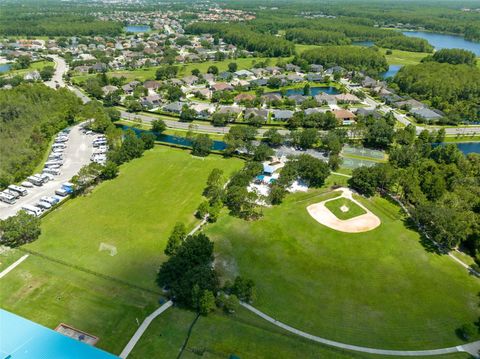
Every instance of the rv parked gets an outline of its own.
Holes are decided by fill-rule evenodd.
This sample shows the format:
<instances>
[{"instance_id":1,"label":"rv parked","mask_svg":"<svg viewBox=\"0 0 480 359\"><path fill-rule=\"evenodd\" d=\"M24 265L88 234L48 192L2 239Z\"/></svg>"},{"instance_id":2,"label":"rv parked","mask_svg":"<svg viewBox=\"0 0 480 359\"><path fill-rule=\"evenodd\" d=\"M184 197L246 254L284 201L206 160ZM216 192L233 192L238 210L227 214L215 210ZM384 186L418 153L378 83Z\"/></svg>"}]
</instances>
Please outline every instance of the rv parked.
<instances>
[{"instance_id":1,"label":"rv parked","mask_svg":"<svg viewBox=\"0 0 480 359\"><path fill-rule=\"evenodd\" d=\"M22 186L26 188L32 188L33 186L33 184L31 182L25 181L21 183Z\"/></svg>"},{"instance_id":2,"label":"rv parked","mask_svg":"<svg viewBox=\"0 0 480 359\"><path fill-rule=\"evenodd\" d=\"M27 178L29 182L30 182L36 186L42 186L43 184L43 180L41 178L34 175L35 176L30 176Z\"/></svg>"},{"instance_id":3,"label":"rv parked","mask_svg":"<svg viewBox=\"0 0 480 359\"><path fill-rule=\"evenodd\" d=\"M53 175L60 175L60 173L61 173L59 169L48 167L49 168L44 168L42 172L43 173L47 173Z\"/></svg>"},{"instance_id":4,"label":"rv parked","mask_svg":"<svg viewBox=\"0 0 480 359\"><path fill-rule=\"evenodd\" d=\"M18 193L22 196L26 196L28 193L27 189L19 186L13 185L9 185L8 188L10 190Z\"/></svg>"},{"instance_id":5,"label":"rv parked","mask_svg":"<svg viewBox=\"0 0 480 359\"><path fill-rule=\"evenodd\" d=\"M0 193L0 201L4 202L8 204L14 204L16 201L16 199L12 196L6 193L2 193L4 192Z\"/></svg>"},{"instance_id":6,"label":"rv parked","mask_svg":"<svg viewBox=\"0 0 480 359\"><path fill-rule=\"evenodd\" d=\"M22 206L22 209L26 211L26 212L35 216L39 216L42 214L42 210L39 208L35 206L29 205L26 205Z\"/></svg>"},{"instance_id":7,"label":"rv parked","mask_svg":"<svg viewBox=\"0 0 480 359\"><path fill-rule=\"evenodd\" d=\"M49 181L54 179L53 175L46 173L42 173L40 176L44 182L45 183Z\"/></svg>"}]
</instances>

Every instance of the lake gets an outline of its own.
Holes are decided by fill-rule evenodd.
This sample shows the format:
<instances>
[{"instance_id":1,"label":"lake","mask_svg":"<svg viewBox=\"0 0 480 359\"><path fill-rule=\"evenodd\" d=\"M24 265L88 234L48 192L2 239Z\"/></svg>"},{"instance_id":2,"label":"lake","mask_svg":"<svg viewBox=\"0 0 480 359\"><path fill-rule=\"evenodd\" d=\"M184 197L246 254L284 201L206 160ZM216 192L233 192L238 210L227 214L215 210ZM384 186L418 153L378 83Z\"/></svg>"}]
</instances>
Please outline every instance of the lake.
<instances>
[{"instance_id":1,"label":"lake","mask_svg":"<svg viewBox=\"0 0 480 359\"><path fill-rule=\"evenodd\" d=\"M6 72L10 70L11 66L11 64L0 64L0 73Z\"/></svg>"},{"instance_id":2,"label":"lake","mask_svg":"<svg viewBox=\"0 0 480 359\"><path fill-rule=\"evenodd\" d=\"M124 125L119 125L120 128L125 131L130 129L134 131L138 137L143 133L151 133L155 135L157 141L166 143L171 144L189 147L192 147L192 141L183 137L170 135L160 134L152 131L139 129L137 128ZM213 140L213 144L211 149L217 151L223 151L226 147L226 142Z\"/></svg>"},{"instance_id":3,"label":"lake","mask_svg":"<svg viewBox=\"0 0 480 359\"><path fill-rule=\"evenodd\" d=\"M314 96L320 93L325 93L333 95L339 94L340 93L336 87L319 86L315 86L310 88L310 96ZM303 88L296 88L294 89L290 89L286 90L286 96L297 95L303 95ZM273 92L268 92L270 93L274 93L281 94L281 92L277 91Z\"/></svg>"},{"instance_id":4,"label":"lake","mask_svg":"<svg viewBox=\"0 0 480 359\"><path fill-rule=\"evenodd\" d=\"M458 143L456 144L457 146L465 155L471 153L480 153L480 142L467 142L463 143Z\"/></svg>"},{"instance_id":5,"label":"lake","mask_svg":"<svg viewBox=\"0 0 480 359\"><path fill-rule=\"evenodd\" d=\"M390 77L394 77L400 69L401 69L402 65L389 65L389 67L388 71L380 75L385 79Z\"/></svg>"},{"instance_id":6,"label":"lake","mask_svg":"<svg viewBox=\"0 0 480 359\"><path fill-rule=\"evenodd\" d=\"M437 50L445 48L458 48L468 50L474 52L478 56L480 56L480 43L466 40L461 36L419 31L403 31L403 34L410 37L417 37L425 39Z\"/></svg>"},{"instance_id":7,"label":"lake","mask_svg":"<svg viewBox=\"0 0 480 359\"><path fill-rule=\"evenodd\" d=\"M137 33L148 32L151 30L150 26L146 25L128 25L125 27L125 31L128 32Z\"/></svg>"}]
</instances>

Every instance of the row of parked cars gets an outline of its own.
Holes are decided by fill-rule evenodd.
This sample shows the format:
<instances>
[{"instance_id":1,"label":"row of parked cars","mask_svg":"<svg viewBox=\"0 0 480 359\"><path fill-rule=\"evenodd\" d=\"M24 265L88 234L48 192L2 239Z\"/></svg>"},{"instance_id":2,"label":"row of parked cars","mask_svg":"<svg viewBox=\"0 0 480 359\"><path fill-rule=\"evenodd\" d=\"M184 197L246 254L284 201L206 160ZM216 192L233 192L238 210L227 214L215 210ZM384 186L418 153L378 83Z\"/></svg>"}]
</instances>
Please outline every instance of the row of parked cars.
<instances>
[{"instance_id":1,"label":"row of parked cars","mask_svg":"<svg viewBox=\"0 0 480 359\"><path fill-rule=\"evenodd\" d=\"M93 142L94 151L91 157L92 161L100 164L105 165L107 158L107 154L109 149L106 136L104 135L97 135Z\"/></svg>"},{"instance_id":2,"label":"row of parked cars","mask_svg":"<svg viewBox=\"0 0 480 359\"><path fill-rule=\"evenodd\" d=\"M63 156L69 137L70 129L65 129L57 135L53 144L52 149L45 164L41 174L35 174L29 177L19 185L10 185L7 189L0 193L0 201L10 204L15 204L17 200L21 197L27 196L29 192L28 189L39 187L52 180L57 176L61 174L60 169L63 165L64 158ZM44 211L49 209L73 191L71 183L67 182L62 184L61 188L56 189L54 196L43 196L37 203L24 205L22 209L33 215L37 216L41 215Z\"/></svg>"}]
</instances>

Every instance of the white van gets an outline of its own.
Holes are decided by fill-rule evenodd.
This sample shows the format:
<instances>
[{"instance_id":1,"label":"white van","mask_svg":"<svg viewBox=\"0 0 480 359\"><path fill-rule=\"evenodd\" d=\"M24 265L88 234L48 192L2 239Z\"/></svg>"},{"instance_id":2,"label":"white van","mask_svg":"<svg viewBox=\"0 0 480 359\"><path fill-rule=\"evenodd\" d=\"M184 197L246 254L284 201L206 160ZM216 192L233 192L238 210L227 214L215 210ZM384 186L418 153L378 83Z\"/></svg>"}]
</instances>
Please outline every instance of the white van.
<instances>
[{"instance_id":1,"label":"white van","mask_svg":"<svg viewBox=\"0 0 480 359\"><path fill-rule=\"evenodd\" d=\"M21 208L26 211L28 211L26 212L35 216L39 216L42 214L42 210L39 208L35 206L29 205L25 205Z\"/></svg>"},{"instance_id":2,"label":"white van","mask_svg":"<svg viewBox=\"0 0 480 359\"><path fill-rule=\"evenodd\" d=\"M65 189L61 188L56 190L55 189L55 194L61 196L61 197L65 197L69 194Z\"/></svg>"},{"instance_id":3,"label":"white van","mask_svg":"<svg viewBox=\"0 0 480 359\"><path fill-rule=\"evenodd\" d=\"M27 189L16 185L9 185L8 188L9 190L14 191L18 193L22 196L26 196L28 193Z\"/></svg>"},{"instance_id":4,"label":"white van","mask_svg":"<svg viewBox=\"0 0 480 359\"><path fill-rule=\"evenodd\" d=\"M26 188L33 188L33 184L32 183L28 181L25 181L21 183L22 186Z\"/></svg>"},{"instance_id":5,"label":"white van","mask_svg":"<svg viewBox=\"0 0 480 359\"><path fill-rule=\"evenodd\" d=\"M0 193L0 201L4 202L8 204L14 204L16 201L14 197L8 194L4 193Z\"/></svg>"},{"instance_id":6,"label":"white van","mask_svg":"<svg viewBox=\"0 0 480 359\"><path fill-rule=\"evenodd\" d=\"M51 208L53 206L49 203L44 201L40 201L35 205L38 207L44 210L47 210Z\"/></svg>"},{"instance_id":7,"label":"white van","mask_svg":"<svg viewBox=\"0 0 480 359\"><path fill-rule=\"evenodd\" d=\"M46 196L42 196L40 199L41 201L46 202L53 206L54 205L58 203L60 201L57 198L53 197Z\"/></svg>"}]
</instances>

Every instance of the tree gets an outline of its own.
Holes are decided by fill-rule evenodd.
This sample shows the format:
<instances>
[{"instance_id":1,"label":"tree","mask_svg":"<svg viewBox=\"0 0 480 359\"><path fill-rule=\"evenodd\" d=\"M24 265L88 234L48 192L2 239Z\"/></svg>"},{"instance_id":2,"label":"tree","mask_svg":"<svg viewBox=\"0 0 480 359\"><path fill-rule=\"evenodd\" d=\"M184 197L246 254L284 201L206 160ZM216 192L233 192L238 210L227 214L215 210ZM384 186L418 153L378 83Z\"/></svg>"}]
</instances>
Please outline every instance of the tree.
<instances>
[{"instance_id":1,"label":"tree","mask_svg":"<svg viewBox=\"0 0 480 359\"><path fill-rule=\"evenodd\" d=\"M282 84L282 80L278 77L271 76L267 81L267 85L269 88L273 88L275 89L280 88L280 87Z\"/></svg>"},{"instance_id":2,"label":"tree","mask_svg":"<svg viewBox=\"0 0 480 359\"><path fill-rule=\"evenodd\" d=\"M337 154L332 154L329 156L328 163L328 164L331 170L334 171L338 170L343 161L341 157Z\"/></svg>"},{"instance_id":3,"label":"tree","mask_svg":"<svg viewBox=\"0 0 480 359\"><path fill-rule=\"evenodd\" d=\"M215 298L213 294L210 290L204 290L200 298L199 303L199 313L203 315L206 315L215 310L216 305L215 302Z\"/></svg>"},{"instance_id":4,"label":"tree","mask_svg":"<svg viewBox=\"0 0 480 359\"><path fill-rule=\"evenodd\" d=\"M154 134L150 132L142 132L140 136L141 141L143 142L143 146L145 150L150 149L151 149L154 147L156 138Z\"/></svg>"},{"instance_id":5,"label":"tree","mask_svg":"<svg viewBox=\"0 0 480 359\"><path fill-rule=\"evenodd\" d=\"M304 129L303 131L299 132L298 139L298 144L301 148L306 149L308 149L314 147L317 143L319 139L319 135L317 130L315 129Z\"/></svg>"},{"instance_id":6,"label":"tree","mask_svg":"<svg viewBox=\"0 0 480 359\"><path fill-rule=\"evenodd\" d=\"M158 68L156 71L156 76L155 76L157 80L165 80L169 79L174 78L177 76L178 70L177 66L169 65Z\"/></svg>"},{"instance_id":7,"label":"tree","mask_svg":"<svg viewBox=\"0 0 480 359\"><path fill-rule=\"evenodd\" d=\"M271 128L264 133L264 139L266 143L273 147L277 147L282 145L284 141L284 136L279 133L277 129L273 128Z\"/></svg>"},{"instance_id":8,"label":"tree","mask_svg":"<svg viewBox=\"0 0 480 359\"><path fill-rule=\"evenodd\" d=\"M216 168L214 168L209 175L207 181L207 185L203 193L205 197L209 198L212 204L213 203L221 200L223 196L223 184L224 180L223 175L223 170Z\"/></svg>"},{"instance_id":9,"label":"tree","mask_svg":"<svg viewBox=\"0 0 480 359\"><path fill-rule=\"evenodd\" d=\"M280 185L274 184L273 184L270 189L269 195L268 196L268 200L272 205L276 205L281 204L286 194L286 191L284 187Z\"/></svg>"},{"instance_id":10,"label":"tree","mask_svg":"<svg viewBox=\"0 0 480 359\"><path fill-rule=\"evenodd\" d=\"M183 104L182 110L180 116L180 121L185 122L190 122L196 119L196 112L192 109L188 107L189 106L185 104L184 106Z\"/></svg>"},{"instance_id":11,"label":"tree","mask_svg":"<svg viewBox=\"0 0 480 359\"><path fill-rule=\"evenodd\" d=\"M46 66L41 70L40 71L40 75L43 81L46 81L51 80L55 72L55 70L53 66Z\"/></svg>"},{"instance_id":12,"label":"tree","mask_svg":"<svg viewBox=\"0 0 480 359\"><path fill-rule=\"evenodd\" d=\"M102 179L107 180L117 177L119 171L118 166L115 162L111 161L107 161L105 165L102 170L100 175Z\"/></svg>"},{"instance_id":13,"label":"tree","mask_svg":"<svg viewBox=\"0 0 480 359\"><path fill-rule=\"evenodd\" d=\"M310 96L311 92L310 90L310 86L308 83L304 85L303 90L303 95L306 96Z\"/></svg>"},{"instance_id":14,"label":"tree","mask_svg":"<svg viewBox=\"0 0 480 359\"><path fill-rule=\"evenodd\" d=\"M467 324L463 324L459 329L459 332L463 339L466 341L470 340L470 338L474 337L478 330L472 323L465 323Z\"/></svg>"},{"instance_id":15,"label":"tree","mask_svg":"<svg viewBox=\"0 0 480 359\"><path fill-rule=\"evenodd\" d=\"M214 259L213 250L214 245L205 234L201 233L187 237L173 255L165 262L161 266L157 276L157 283L160 287L168 289L170 297L179 304L192 308L198 308L198 304L194 298L194 288L198 288L197 293L201 293L206 290L216 293L218 289L218 277L212 265Z\"/></svg>"},{"instance_id":16,"label":"tree","mask_svg":"<svg viewBox=\"0 0 480 359\"><path fill-rule=\"evenodd\" d=\"M232 118L232 115L229 113L221 113L217 112L212 115L212 119L211 121L214 126L220 126L218 127L224 126L230 122Z\"/></svg>"},{"instance_id":17,"label":"tree","mask_svg":"<svg viewBox=\"0 0 480 359\"><path fill-rule=\"evenodd\" d=\"M41 232L40 225L40 219L21 210L14 216L12 216L4 220L0 221L0 244L10 247L17 247L35 240L38 238Z\"/></svg>"},{"instance_id":18,"label":"tree","mask_svg":"<svg viewBox=\"0 0 480 359\"><path fill-rule=\"evenodd\" d=\"M215 75L218 75L219 71L217 66L212 65L208 67L207 72L207 73Z\"/></svg>"},{"instance_id":19,"label":"tree","mask_svg":"<svg viewBox=\"0 0 480 359\"><path fill-rule=\"evenodd\" d=\"M233 62L232 62L228 64L228 71L233 73L237 71L238 67L237 63Z\"/></svg>"},{"instance_id":20,"label":"tree","mask_svg":"<svg viewBox=\"0 0 480 359\"><path fill-rule=\"evenodd\" d=\"M168 239L166 247L164 251L164 252L167 256L171 256L176 254L182 243L185 239L187 234L185 225L181 222L177 222L174 227L171 234Z\"/></svg>"},{"instance_id":21,"label":"tree","mask_svg":"<svg viewBox=\"0 0 480 359\"><path fill-rule=\"evenodd\" d=\"M192 154L195 156L199 156L203 157L208 156L212 147L213 143L213 142L207 134L199 134L193 139L192 144Z\"/></svg>"},{"instance_id":22,"label":"tree","mask_svg":"<svg viewBox=\"0 0 480 359\"><path fill-rule=\"evenodd\" d=\"M143 110L143 108L142 104L138 101L134 99L130 99L125 102L125 106L126 106L128 112L139 112Z\"/></svg>"},{"instance_id":23,"label":"tree","mask_svg":"<svg viewBox=\"0 0 480 359\"><path fill-rule=\"evenodd\" d=\"M209 201L205 201L201 202L195 214L197 218L202 219L203 219L208 215L210 210L210 206Z\"/></svg>"},{"instance_id":24,"label":"tree","mask_svg":"<svg viewBox=\"0 0 480 359\"><path fill-rule=\"evenodd\" d=\"M16 64L19 69L26 69L30 66L31 62L31 60L30 56L24 55L22 55L17 57Z\"/></svg>"},{"instance_id":25,"label":"tree","mask_svg":"<svg viewBox=\"0 0 480 359\"><path fill-rule=\"evenodd\" d=\"M218 300L220 308L221 307L223 307L223 309L227 314L231 314L235 313L238 308L239 304L239 300L238 297L234 294L226 295L223 293L219 296Z\"/></svg>"},{"instance_id":26,"label":"tree","mask_svg":"<svg viewBox=\"0 0 480 359\"><path fill-rule=\"evenodd\" d=\"M156 120L152 121L152 131L159 133L161 133L165 131L167 127L164 121L160 119L158 120Z\"/></svg>"},{"instance_id":27,"label":"tree","mask_svg":"<svg viewBox=\"0 0 480 359\"><path fill-rule=\"evenodd\" d=\"M255 148L253 156L253 160L262 162L266 160L270 157L273 156L274 152L268 145L261 143Z\"/></svg>"},{"instance_id":28,"label":"tree","mask_svg":"<svg viewBox=\"0 0 480 359\"><path fill-rule=\"evenodd\" d=\"M237 296L241 300L248 303L253 303L256 297L255 284L253 280L244 278L237 276L234 281L233 285L231 289L231 293Z\"/></svg>"},{"instance_id":29,"label":"tree","mask_svg":"<svg viewBox=\"0 0 480 359\"><path fill-rule=\"evenodd\" d=\"M193 76L197 76L197 78L200 74L200 70L197 68L196 68L192 70L191 73Z\"/></svg>"}]
</instances>

